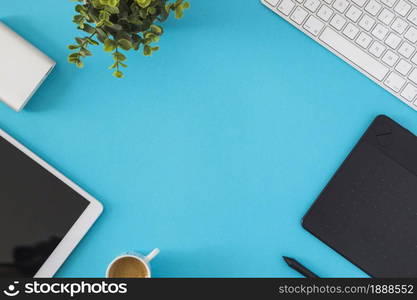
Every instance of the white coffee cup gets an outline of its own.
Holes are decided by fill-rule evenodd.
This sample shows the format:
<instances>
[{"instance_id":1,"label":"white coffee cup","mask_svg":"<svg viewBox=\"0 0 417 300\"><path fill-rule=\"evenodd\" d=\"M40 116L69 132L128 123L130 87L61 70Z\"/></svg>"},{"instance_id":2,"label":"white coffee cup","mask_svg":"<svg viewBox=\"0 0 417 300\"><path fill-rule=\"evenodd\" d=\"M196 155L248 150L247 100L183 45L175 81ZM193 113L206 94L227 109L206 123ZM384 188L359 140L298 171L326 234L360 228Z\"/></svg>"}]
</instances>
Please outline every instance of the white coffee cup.
<instances>
[{"instance_id":1,"label":"white coffee cup","mask_svg":"<svg viewBox=\"0 0 417 300\"><path fill-rule=\"evenodd\" d=\"M158 247L150 252L146 257L140 253L136 252L128 252L117 257L110 263L107 269L106 274L106 278L121 278L126 277L135 278L151 278L151 271L150 262L160 251ZM126 275L128 276L116 276L110 273L123 273L123 271L115 271L115 267L120 269L124 267L130 263L131 265L136 264L133 268L141 268L141 270L138 270L139 274L136 276ZM127 272L128 275L132 273Z\"/></svg>"}]
</instances>

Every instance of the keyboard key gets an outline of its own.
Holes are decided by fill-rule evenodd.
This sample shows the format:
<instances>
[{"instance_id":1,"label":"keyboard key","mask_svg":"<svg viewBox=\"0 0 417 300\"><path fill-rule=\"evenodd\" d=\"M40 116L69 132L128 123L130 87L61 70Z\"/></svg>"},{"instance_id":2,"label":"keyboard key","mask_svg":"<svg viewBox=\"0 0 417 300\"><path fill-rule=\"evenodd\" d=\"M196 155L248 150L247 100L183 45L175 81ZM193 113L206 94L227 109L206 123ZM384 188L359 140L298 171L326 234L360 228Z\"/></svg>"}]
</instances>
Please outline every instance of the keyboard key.
<instances>
[{"instance_id":1,"label":"keyboard key","mask_svg":"<svg viewBox=\"0 0 417 300\"><path fill-rule=\"evenodd\" d=\"M411 70L412 66L411 64L402 59L401 59L399 63L396 65L395 69L401 74L405 76L406 75L407 75L410 70Z\"/></svg>"},{"instance_id":2,"label":"keyboard key","mask_svg":"<svg viewBox=\"0 0 417 300\"><path fill-rule=\"evenodd\" d=\"M362 14L362 11L355 6L353 4L348 10L345 15L347 15L345 16L354 22L358 22L357 21Z\"/></svg>"},{"instance_id":3,"label":"keyboard key","mask_svg":"<svg viewBox=\"0 0 417 300\"><path fill-rule=\"evenodd\" d=\"M301 7L297 7L294 11L291 16L291 19L295 22L300 25L306 18L308 14L308 12L302 8Z\"/></svg>"},{"instance_id":4,"label":"keyboard key","mask_svg":"<svg viewBox=\"0 0 417 300\"><path fill-rule=\"evenodd\" d=\"M349 2L345 0L335 0L334 4L333 2L333 7L341 13L343 13L349 5Z\"/></svg>"},{"instance_id":5,"label":"keyboard key","mask_svg":"<svg viewBox=\"0 0 417 300\"><path fill-rule=\"evenodd\" d=\"M381 4L382 3L387 6L389 7L393 7L394 3L395 5L396 0L381 0Z\"/></svg>"},{"instance_id":6,"label":"keyboard key","mask_svg":"<svg viewBox=\"0 0 417 300\"><path fill-rule=\"evenodd\" d=\"M334 27L335 29L340 30L341 30L345 23L346 23L346 19L345 19L341 16L337 14L335 14L335 15L332 19L330 23L330 25Z\"/></svg>"},{"instance_id":7,"label":"keyboard key","mask_svg":"<svg viewBox=\"0 0 417 300\"><path fill-rule=\"evenodd\" d=\"M388 10L389 9L384 8L381 12L378 17L378 21L379 20L386 25L389 25L394 18L395 14Z\"/></svg>"},{"instance_id":8,"label":"keyboard key","mask_svg":"<svg viewBox=\"0 0 417 300\"><path fill-rule=\"evenodd\" d=\"M280 0L266 0L267 3L272 6L275 7Z\"/></svg>"},{"instance_id":9,"label":"keyboard key","mask_svg":"<svg viewBox=\"0 0 417 300\"><path fill-rule=\"evenodd\" d=\"M376 16L378 12L379 12L382 7L382 5L374 0L370 0L368 4L365 6L365 10L371 14L371 15Z\"/></svg>"},{"instance_id":10,"label":"keyboard key","mask_svg":"<svg viewBox=\"0 0 417 300\"><path fill-rule=\"evenodd\" d=\"M396 92L398 93L404 85L406 81L401 76L394 72L391 72L386 79L384 83L391 89Z\"/></svg>"},{"instance_id":11,"label":"keyboard key","mask_svg":"<svg viewBox=\"0 0 417 300\"><path fill-rule=\"evenodd\" d=\"M363 51L358 47L329 27L327 27L319 37L322 41L337 52L339 53L366 72L375 78L381 81L385 77L389 70L389 69L379 62Z\"/></svg>"},{"instance_id":12,"label":"keyboard key","mask_svg":"<svg viewBox=\"0 0 417 300\"><path fill-rule=\"evenodd\" d=\"M402 40L400 37L393 33L390 33L385 41L385 45L386 43L390 48L395 49L397 48Z\"/></svg>"},{"instance_id":13,"label":"keyboard key","mask_svg":"<svg viewBox=\"0 0 417 300\"><path fill-rule=\"evenodd\" d=\"M404 1L405 0L400 0L396 6L395 6L394 10L399 14L404 17L410 10L411 9L411 5Z\"/></svg>"},{"instance_id":14,"label":"keyboard key","mask_svg":"<svg viewBox=\"0 0 417 300\"><path fill-rule=\"evenodd\" d=\"M290 0L284 0L278 5L277 9L283 13L283 14L288 16L294 7L296 5Z\"/></svg>"},{"instance_id":15,"label":"keyboard key","mask_svg":"<svg viewBox=\"0 0 417 300\"><path fill-rule=\"evenodd\" d=\"M385 51L386 47L377 41L376 41L374 42L373 42L369 49L370 53L379 58L382 54Z\"/></svg>"},{"instance_id":16,"label":"keyboard key","mask_svg":"<svg viewBox=\"0 0 417 300\"><path fill-rule=\"evenodd\" d=\"M306 22L303 27L309 32L315 36L317 36L320 32L324 26L324 23L320 21L320 20L313 16L310 16Z\"/></svg>"},{"instance_id":17,"label":"keyboard key","mask_svg":"<svg viewBox=\"0 0 417 300\"><path fill-rule=\"evenodd\" d=\"M413 10L410 14L407 19L415 25L417 25L417 9L413 9Z\"/></svg>"},{"instance_id":18,"label":"keyboard key","mask_svg":"<svg viewBox=\"0 0 417 300\"><path fill-rule=\"evenodd\" d=\"M416 66L417 64L417 54L416 54L412 57L411 62L413 62Z\"/></svg>"},{"instance_id":19,"label":"keyboard key","mask_svg":"<svg viewBox=\"0 0 417 300\"><path fill-rule=\"evenodd\" d=\"M413 27L410 27L405 34L404 37L412 43L416 43L417 41L417 29Z\"/></svg>"},{"instance_id":20,"label":"keyboard key","mask_svg":"<svg viewBox=\"0 0 417 300\"><path fill-rule=\"evenodd\" d=\"M372 36L373 35L377 38L381 40L383 40L387 34L388 33L388 29L380 24L377 24L372 32Z\"/></svg>"},{"instance_id":21,"label":"keyboard key","mask_svg":"<svg viewBox=\"0 0 417 300\"><path fill-rule=\"evenodd\" d=\"M319 10L317 14L318 17L327 22L331 17L333 13L333 10L327 6L325 5L323 5Z\"/></svg>"},{"instance_id":22,"label":"keyboard key","mask_svg":"<svg viewBox=\"0 0 417 300\"><path fill-rule=\"evenodd\" d=\"M394 66L397 61L399 57L398 55L393 52L389 50L383 55L382 61L386 63L387 65L391 67Z\"/></svg>"},{"instance_id":23,"label":"keyboard key","mask_svg":"<svg viewBox=\"0 0 417 300\"><path fill-rule=\"evenodd\" d=\"M417 84L417 69L413 69L413 71L409 74L408 78L412 81Z\"/></svg>"},{"instance_id":24,"label":"keyboard key","mask_svg":"<svg viewBox=\"0 0 417 300\"><path fill-rule=\"evenodd\" d=\"M398 50L398 52L402 55L407 58L411 57L411 56L415 50L415 47L406 42L403 42L403 43Z\"/></svg>"},{"instance_id":25,"label":"keyboard key","mask_svg":"<svg viewBox=\"0 0 417 300\"><path fill-rule=\"evenodd\" d=\"M349 23L345 28L342 33L351 39L354 39L358 33L359 31L359 29L355 26L353 24Z\"/></svg>"},{"instance_id":26,"label":"keyboard key","mask_svg":"<svg viewBox=\"0 0 417 300\"><path fill-rule=\"evenodd\" d=\"M361 32L356 40L356 43L360 45L361 47L366 48L369 46L372 40L371 36L363 32Z\"/></svg>"},{"instance_id":27,"label":"keyboard key","mask_svg":"<svg viewBox=\"0 0 417 300\"><path fill-rule=\"evenodd\" d=\"M363 7L364 3L365 4L367 0L353 0L354 3L361 7Z\"/></svg>"},{"instance_id":28,"label":"keyboard key","mask_svg":"<svg viewBox=\"0 0 417 300\"><path fill-rule=\"evenodd\" d=\"M401 94L407 101L411 102L417 95L417 88L411 84L409 82L404 89Z\"/></svg>"},{"instance_id":29,"label":"keyboard key","mask_svg":"<svg viewBox=\"0 0 417 300\"><path fill-rule=\"evenodd\" d=\"M396 19L391 26L391 28L395 31L400 34L402 34L408 26L407 22L399 18L396 18Z\"/></svg>"},{"instance_id":30,"label":"keyboard key","mask_svg":"<svg viewBox=\"0 0 417 300\"><path fill-rule=\"evenodd\" d=\"M375 20L369 16L365 14L362 18L359 23L359 26L363 28L364 30L369 31L370 31L374 24L375 24Z\"/></svg>"},{"instance_id":31,"label":"keyboard key","mask_svg":"<svg viewBox=\"0 0 417 300\"><path fill-rule=\"evenodd\" d=\"M319 0L306 0L304 4L305 7L312 12L315 12L317 10L321 3Z\"/></svg>"}]
</instances>

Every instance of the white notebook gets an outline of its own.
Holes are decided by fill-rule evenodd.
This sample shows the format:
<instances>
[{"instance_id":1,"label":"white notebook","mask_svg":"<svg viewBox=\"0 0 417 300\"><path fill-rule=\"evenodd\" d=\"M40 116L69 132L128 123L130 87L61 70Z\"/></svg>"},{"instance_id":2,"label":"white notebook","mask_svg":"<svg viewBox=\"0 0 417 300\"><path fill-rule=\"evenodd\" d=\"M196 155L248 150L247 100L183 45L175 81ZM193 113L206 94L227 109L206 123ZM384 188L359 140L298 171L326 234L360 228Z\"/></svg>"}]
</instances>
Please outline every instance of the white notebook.
<instances>
[{"instance_id":1,"label":"white notebook","mask_svg":"<svg viewBox=\"0 0 417 300\"><path fill-rule=\"evenodd\" d=\"M0 21L0 55L1 59L0 78L0 100L16 111L20 111L26 104L51 71L55 65L55 62Z\"/></svg>"}]
</instances>

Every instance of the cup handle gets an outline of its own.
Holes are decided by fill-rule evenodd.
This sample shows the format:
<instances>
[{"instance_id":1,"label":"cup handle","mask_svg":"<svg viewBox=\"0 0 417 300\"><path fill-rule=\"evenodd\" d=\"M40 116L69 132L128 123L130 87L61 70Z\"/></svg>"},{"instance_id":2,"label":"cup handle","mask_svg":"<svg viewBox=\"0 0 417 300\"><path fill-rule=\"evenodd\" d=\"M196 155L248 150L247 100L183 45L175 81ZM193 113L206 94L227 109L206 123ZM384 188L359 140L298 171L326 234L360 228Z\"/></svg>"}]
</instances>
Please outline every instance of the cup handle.
<instances>
[{"instance_id":1,"label":"cup handle","mask_svg":"<svg viewBox=\"0 0 417 300\"><path fill-rule=\"evenodd\" d=\"M159 248L156 248L150 252L145 258L144 260L148 263L156 256L159 254L160 250Z\"/></svg>"}]
</instances>

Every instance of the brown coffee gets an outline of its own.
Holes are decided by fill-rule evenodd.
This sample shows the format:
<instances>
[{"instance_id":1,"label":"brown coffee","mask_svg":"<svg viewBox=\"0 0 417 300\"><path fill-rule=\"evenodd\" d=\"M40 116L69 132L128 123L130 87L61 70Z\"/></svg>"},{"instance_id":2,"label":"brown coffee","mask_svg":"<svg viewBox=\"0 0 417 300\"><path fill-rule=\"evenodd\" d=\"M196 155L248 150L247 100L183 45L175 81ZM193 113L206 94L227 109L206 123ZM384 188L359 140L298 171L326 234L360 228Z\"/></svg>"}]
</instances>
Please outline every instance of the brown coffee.
<instances>
[{"instance_id":1,"label":"brown coffee","mask_svg":"<svg viewBox=\"0 0 417 300\"><path fill-rule=\"evenodd\" d=\"M132 257L124 257L114 262L110 269L108 274L109 278L145 278L149 276L148 270L144 263L137 259Z\"/></svg>"}]
</instances>

